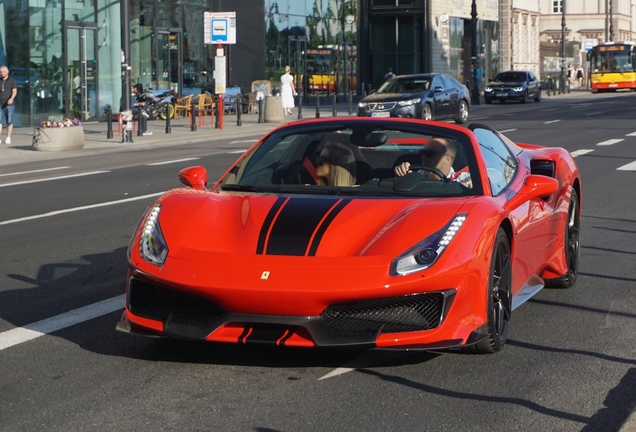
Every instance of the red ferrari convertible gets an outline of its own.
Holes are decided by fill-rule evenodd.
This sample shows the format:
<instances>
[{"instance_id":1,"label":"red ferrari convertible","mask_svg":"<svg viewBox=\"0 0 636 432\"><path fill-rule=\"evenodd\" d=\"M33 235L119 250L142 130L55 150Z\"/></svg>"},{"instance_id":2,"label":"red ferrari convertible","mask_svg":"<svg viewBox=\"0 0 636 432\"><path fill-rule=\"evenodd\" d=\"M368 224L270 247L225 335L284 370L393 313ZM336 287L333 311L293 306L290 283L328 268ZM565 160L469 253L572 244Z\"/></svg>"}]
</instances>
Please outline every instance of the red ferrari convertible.
<instances>
[{"instance_id":1,"label":"red ferrari convertible","mask_svg":"<svg viewBox=\"0 0 636 432\"><path fill-rule=\"evenodd\" d=\"M488 126L474 124L468 128L442 123L405 119L333 118L293 122L273 130L248 151L208 190L206 169L201 166L185 168L178 177L187 186L164 193L145 213L130 243L126 309L116 328L125 332L198 341L270 344L301 347L347 347L424 350L466 347L469 351L491 353L504 347L512 312L545 286L570 287L577 281L581 203L581 181L577 167L567 150L513 142Z\"/></svg>"}]
</instances>

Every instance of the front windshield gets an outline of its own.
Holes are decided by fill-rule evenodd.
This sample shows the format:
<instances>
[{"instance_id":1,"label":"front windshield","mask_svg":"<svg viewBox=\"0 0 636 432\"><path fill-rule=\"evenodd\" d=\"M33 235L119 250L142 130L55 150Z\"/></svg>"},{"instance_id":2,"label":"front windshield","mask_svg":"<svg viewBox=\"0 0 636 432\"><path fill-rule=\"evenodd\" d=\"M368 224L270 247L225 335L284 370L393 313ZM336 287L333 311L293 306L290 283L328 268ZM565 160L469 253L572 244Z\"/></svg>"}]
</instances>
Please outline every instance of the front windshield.
<instances>
[{"instance_id":1,"label":"front windshield","mask_svg":"<svg viewBox=\"0 0 636 432\"><path fill-rule=\"evenodd\" d=\"M508 73L501 73L496 76L494 80L500 82L521 82L526 80L526 77L524 73L510 72L506 72Z\"/></svg>"},{"instance_id":2,"label":"front windshield","mask_svg":"<svg viewBox=\"0 0 636 432\"><path fill-rule=\"evenodd\" d=\"M377 93L417 93L425 91L429 89L431 78L395 78L387 81L378 89Z\"/></svg>"},{"instance_id":3,"label":"front windshield","mask_svg":"<svg viewBox=\"0 0 636 432\"><path fill-rule=\"evenodd\" d=\"M630 57L629 50L624 50L612 51L608 50L606 51L600 51L591 56L591 68L593 72L625 72L634 70ZM613 48L623 48L622 46L612 47Z\"/></svg>"},{"instance_id":4,"label":"front windshield","mask_svg":"<svg viewBox=\"0 0 636 432\"><path fill-rule=\"evenodd\" d=\"M340 122L320 123L283 128L273 133L241 160L217 185L216 190L240 192L273 193L331 194L370 196L423 197L427 196L446 197L475 195L483 193L470 137L463 132L442 127L423 125L415 122L365 121L344 120ZM407 174L397 172L396 167L407 163L414 168Z\"/></svg>"}]
</instances>

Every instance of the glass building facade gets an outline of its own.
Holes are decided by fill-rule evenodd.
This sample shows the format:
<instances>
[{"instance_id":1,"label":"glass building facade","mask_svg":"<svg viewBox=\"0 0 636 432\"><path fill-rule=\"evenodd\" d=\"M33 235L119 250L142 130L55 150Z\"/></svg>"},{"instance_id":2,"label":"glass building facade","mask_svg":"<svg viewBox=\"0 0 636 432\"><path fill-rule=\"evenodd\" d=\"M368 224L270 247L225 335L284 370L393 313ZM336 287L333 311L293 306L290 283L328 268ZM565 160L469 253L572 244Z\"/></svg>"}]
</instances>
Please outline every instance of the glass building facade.
<instances>
[{"instance_id":1,"label":"glass building facade","mask_svg":"<svg viewBox=\"0 0 636 432\"><path fill-rule=\"evenodd\" d=\"M353 92L361 94L379 86L389 66L397 75L432 71L449 72L460 80L466 74L467 32L464 28L466 20L453 19L450 52L447 61L433 56L436 41L429 14L434 3L437 9L450 7L441 0L127 0L130 47L129 64L132 84L141 83L145 88L158 91L174 88L181 94L196 93L212 88L217 47L204 41L204 12L235 11L237 19L237 44L223 47L227 62L226 79L228 86L240 86L244 92L250 91L254 80L270 80L275 93L286 65L290 65L305 93ZM8 66L18 85L15 126L37 125L41 120L77 117L86 120L103 120L106 107L110 105L116 113L122 105L122 4L120 0L5 0L0 6L0 63ZM487 72L496 70L497 22L480 22L478 34L481 57Z\"/></svg>"}]
</instances>

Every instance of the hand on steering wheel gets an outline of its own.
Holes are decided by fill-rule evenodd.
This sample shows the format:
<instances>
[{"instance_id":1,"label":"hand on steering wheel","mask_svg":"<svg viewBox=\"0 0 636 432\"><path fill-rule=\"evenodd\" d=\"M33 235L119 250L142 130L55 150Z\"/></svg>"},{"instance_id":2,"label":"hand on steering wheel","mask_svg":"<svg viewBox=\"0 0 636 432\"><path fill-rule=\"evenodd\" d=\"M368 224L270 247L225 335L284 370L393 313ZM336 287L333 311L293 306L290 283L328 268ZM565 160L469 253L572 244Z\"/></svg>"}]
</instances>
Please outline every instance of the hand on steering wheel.
<instances>
[{"instance_id":1,"label":"hand on steering wheel","mask_svg":"<svg viewBox=\"0 0 636 432\"><path fill-rule=\"evenodd\" d=\"M440 180L446 183L450 182L451 181L442 171L437 168L419 164L414 164L416 165L410 165L410 170L413 172L421 171L425 171L429 172L438 176Z\"/></svg>"}]
</instances>

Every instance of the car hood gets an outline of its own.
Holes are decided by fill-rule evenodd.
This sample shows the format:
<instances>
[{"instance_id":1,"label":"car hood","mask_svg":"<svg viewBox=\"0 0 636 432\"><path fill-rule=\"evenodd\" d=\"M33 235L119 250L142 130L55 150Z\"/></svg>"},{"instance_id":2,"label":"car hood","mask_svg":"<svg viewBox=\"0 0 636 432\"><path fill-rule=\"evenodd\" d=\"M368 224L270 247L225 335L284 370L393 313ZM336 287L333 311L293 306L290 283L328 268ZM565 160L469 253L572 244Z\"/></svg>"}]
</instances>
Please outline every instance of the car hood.
<instances>
[{"instance_id":1,"label":"car hood","mask_svg":"<svg viewBox=\"0 0 636 432\"><path fill-rule=\"evenodd\" d=\"M513 82L505 81L507 82L497 81L493 81L489 83L488 82L488 86L493 87L493 86L502 87L518 87L525 86L526 82L523 81L519 82Z\"/></svg>"},{"instance_id":2,"label":"car hood","mask_svg":"<svg viewBox=\"0 0 636 432\"><path fill-rule=\"evenodd\" d=\"M161 200L162 206L159 218L160 226L172 257L191 260L209 259L216 255L239 255L246 259L260 255L333 257L353 257L386 255L394 257L430 235L437 232L446 226L469 198L384 199L357 197L298 195L283 196L205 192L192 193L190 189L170 193Z\"/></svg>"},{"instance_id":3,"label":"car hood","mask_svg":"<svg viewBox=\"0 0 636 432\"><path fill-rule=\"evenodd\" d=\"M408 100L413 99L421 98L426 97L424 93L376 93L365 97L360 101L363 103L386 102L391 102Z\"/></svg>"}]
</instances>

